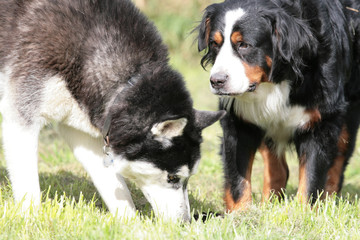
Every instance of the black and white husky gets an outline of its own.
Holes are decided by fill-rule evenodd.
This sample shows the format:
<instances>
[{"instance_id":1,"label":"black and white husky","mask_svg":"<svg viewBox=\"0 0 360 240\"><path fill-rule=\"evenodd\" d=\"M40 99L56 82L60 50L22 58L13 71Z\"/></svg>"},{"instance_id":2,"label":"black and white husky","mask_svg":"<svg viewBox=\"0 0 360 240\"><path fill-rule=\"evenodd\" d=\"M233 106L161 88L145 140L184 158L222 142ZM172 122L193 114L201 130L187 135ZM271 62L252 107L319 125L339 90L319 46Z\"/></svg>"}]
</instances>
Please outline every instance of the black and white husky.
<instances>
[{"instance_id":1,"label":"black and white husky","mask_svg":"<svg viewBox=\"0 0 360 240\"><path fill-rule=\"evenodd\" d=\"M14 195L16 201L24 200L23 206L40 203L37 150L39 130L50 121L59 122L59 130L71 147L76 157L86 169L111 212L123 216L135 216L135 207L123 177L131 179L137 184L151 204L156 214L161 215L168 219L191 219L187 191L188 178L196 171L200 156L201 130L220 119L224 112L206 112L194 110L190 96L180 75L169 67L167 50L155 28L128 0L0 0L0 88L3 137L5 157Z\"/></svg>"}]
</instances>

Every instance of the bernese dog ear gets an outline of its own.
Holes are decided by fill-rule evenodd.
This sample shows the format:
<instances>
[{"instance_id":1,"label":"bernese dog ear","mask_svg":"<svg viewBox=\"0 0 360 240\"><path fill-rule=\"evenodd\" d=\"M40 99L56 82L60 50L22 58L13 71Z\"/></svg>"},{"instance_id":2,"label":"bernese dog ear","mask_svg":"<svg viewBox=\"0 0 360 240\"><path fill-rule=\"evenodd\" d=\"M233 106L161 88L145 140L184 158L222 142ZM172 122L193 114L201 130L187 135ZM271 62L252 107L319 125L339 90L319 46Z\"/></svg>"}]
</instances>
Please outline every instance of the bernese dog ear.
<instances>
[{"instance_id":1,"label":"bernese dog ear","mask_svg":"<svg viewBox=\"0 0 360 240\"><path fill-rule=\"evenodd\" d=\"M272 31L273 53L275 60L277 59L281 61L272 61L275 63L285 63L290 67L295 77L302 79L303 77L301 69L304 65L304 59L311 57L316 50L318 43L310 27L305 21L295 16L289 14L284 11L278 11L276 12L272 12L270 17L272 25ZM283 75L284 71L284 66L278 66L278 73L275 66L273 66L271 76L272 80L277 75Z\"/></svg>"},{"instance_id":2,"label":"bernese dog ear","mask_svg":"<svg viewBox=\"0 0 360 240\"><path fill-rule=\"evenodd\" d=\"M219 4L212 4L207 7L204 11L202 19L200 23L194 30L194 31L198 31L198 51L200 52L208 47L211 29L211 22L216 10L216 6Z\"/></svg>"},{"instance_id":3,"label":"bernese dog ear","mask_svg":"<svg viewBox=\"0 0 360 240\"><path fill-rule=\"evenodd\" d=\"M202 20L198 27L194 30L198 30L198 51L200 52L205 49L206 49L209 43L209 38L211 29L210 28L210 15L208 11L206 10L205 9Z\"/></svg>"}]
</instances>

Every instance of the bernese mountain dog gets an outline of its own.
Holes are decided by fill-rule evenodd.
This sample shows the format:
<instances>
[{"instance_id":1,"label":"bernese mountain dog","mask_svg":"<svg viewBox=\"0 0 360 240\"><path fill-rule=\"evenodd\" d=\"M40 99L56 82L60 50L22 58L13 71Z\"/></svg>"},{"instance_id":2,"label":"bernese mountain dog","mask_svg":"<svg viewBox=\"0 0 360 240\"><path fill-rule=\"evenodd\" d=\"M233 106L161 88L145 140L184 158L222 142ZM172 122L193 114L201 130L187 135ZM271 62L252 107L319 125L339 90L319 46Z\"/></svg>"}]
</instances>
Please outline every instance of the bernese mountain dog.
<instances>
[{"instance_id":1,"label":"bernese mountain dog","mask_svg":"<svg viewBox=\"0 0 360 240\"><path fill-rule=\"evenodd\" d=\"M256 151L259 150L264 160L264 173L263 200L269 199L273 193L281 197L289 176L289 170L285 157L285 152L288 145L293 143L299 160L299 185L297 195L301 202L314 203L318 197L339 192L342 187L345 169L353 152L360 118L360 40L360 1L354 0L228 0L221 3L209 5L205 10L202 21L198 27L198 50L206 52L201 61L204 68L211 63L210 80L211 91L220 97L220 109L226 109L227 115L220 121L224 133L221 152L224 164L225 180L225 202L228 210L245 210L252 201L251 184L252 167Z\"/></svg>"}]
</instances>

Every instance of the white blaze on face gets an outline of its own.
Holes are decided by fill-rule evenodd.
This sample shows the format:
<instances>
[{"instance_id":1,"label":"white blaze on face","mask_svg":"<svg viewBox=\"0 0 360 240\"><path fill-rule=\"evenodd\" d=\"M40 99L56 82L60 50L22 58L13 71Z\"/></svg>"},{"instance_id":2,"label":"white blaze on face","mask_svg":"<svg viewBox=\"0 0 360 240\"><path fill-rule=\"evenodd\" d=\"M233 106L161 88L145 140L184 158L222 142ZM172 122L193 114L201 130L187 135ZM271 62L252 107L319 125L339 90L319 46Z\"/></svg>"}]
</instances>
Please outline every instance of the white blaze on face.
<instances>
[{"instance_id":1,"label":"white blaze on face","mask_svg":"<svg viewBox=\"0 0 360 240\"><path fill-rule=\"evenodd\" d=\"M225 16L224 42L217 56L214 64L211 70L211 76L218 73L227 75L228 77L225 87L222 91L226 93L240 94L246 92L249 87L249 80L245 73L245 69L240 59L236 54L233 49L231 41L231 36L233 29L235 23L245 14L244 10L239 8L239 9L228 11ZM211 91L216 94L218 90L216 90L211 87Z\"/></svg>"}]
</instances>

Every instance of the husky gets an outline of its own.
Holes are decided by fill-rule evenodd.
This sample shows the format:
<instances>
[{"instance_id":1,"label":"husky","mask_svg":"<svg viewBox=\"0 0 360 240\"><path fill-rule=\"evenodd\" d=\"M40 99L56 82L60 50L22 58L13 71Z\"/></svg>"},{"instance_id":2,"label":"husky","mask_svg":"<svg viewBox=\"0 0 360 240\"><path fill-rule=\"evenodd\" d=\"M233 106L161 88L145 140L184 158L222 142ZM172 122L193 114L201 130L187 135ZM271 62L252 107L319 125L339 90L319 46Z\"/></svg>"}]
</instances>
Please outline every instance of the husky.
<instances>
[{"instance_id":1,"label":"husky","mask_svg":"<svg viewBox=\"0 0 360 240\"><path fill-rule=\"evenodd\" d=\"M196 172L200 157L201 131L220 119L225 113L221 111L214 112L193 110L193 103L182 76L169 66L167 49L153 24L128 0L1 0L0 8L0 86L3 140L4 152L15 201L23 201L23 207L40 204L40 194L37 153L39 130L49 122L58 122L60 132L73 151L74 155L89 174L110 212L122 217L132 217L136 215L136 210L124 178L131 180L141 189L156 214L170 220L191 220L187 188L188 178Z\"/></svg>"}]
</instances>

